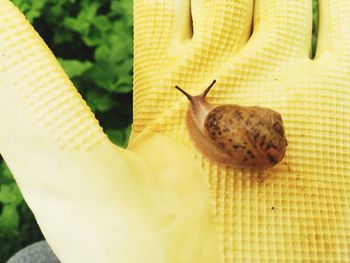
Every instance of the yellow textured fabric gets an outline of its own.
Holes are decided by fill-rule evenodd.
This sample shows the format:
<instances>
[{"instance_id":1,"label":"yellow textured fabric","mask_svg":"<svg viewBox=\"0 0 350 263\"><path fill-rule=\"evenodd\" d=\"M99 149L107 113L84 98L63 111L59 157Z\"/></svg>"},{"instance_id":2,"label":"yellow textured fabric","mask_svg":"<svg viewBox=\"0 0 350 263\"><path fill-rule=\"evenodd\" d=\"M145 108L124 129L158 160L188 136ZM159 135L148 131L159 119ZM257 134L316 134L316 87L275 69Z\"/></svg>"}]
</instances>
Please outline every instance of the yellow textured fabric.
<instances>
[{"instance_id":1,"label":"yellow textured fabric","mask_svg":"<svg viewBox=\"0 0 350 263\"><path fill-rule=\"evenodd\" d=\"M128 151L115 146L109 141L91 112L48 48L14 5L9 0L0 0L0 152L13 174L26 201L34 213L42 232L57 256L63 262L125 262L129 263L150 262L157 263L220 262L215 222L206 181L198 164L193 161L186 148L178 142L146 129L130 143ZM178 160L174 162L174 156L179 156Z\"/></svg>"},{"instance_id":2,"label":"yellow textured fabric","mask_svg":"<svg viewBox=\"0 0 350 263\"><path fill-rule=\"evenodd\" d=\"M7 123L0 127L0 151L13 173L45 236L62 262L209 262L310 262L348 262L350 258L350 19L350 2L346 0L320 0L320 31L316 59L309 59L312 17L311 0L173 0L134 0L135 29L134 96L134 114L133 135L127 151L113 146L106 138L97 122L46 46L15 7L7 0L0 0L0 101L1 123ZM185 122L185 115L188 104L185 97L173 88L177 84L192 94L200 93L214 78L218 81L207 98L215 105L226 103L270 107L283 115L289 145L283 162L259 176L257 172L215 165L200 155L189 138ZM215 226L205 179L208 179L216 220Z\"/></svg>"},{"instance_id":3,"label":"yellow textured fabric","mask_svg":"<svg viewBox=\"0 0 350 263\"><path fill-rule=\"evenodd\" d=\"M141 131L146 127L180 139L189 146L208 176L213 199L218 227L221 250L226 262L350 262L350 114L350 2L346 0L320 0L320 30L316 59L310 60L312 13L312 0L257 0L252 14L253 1L243 0L192 0L190 13L188 1L156 1L136 0L134 8L135 18L135 48L134 131ZM191 94L199 94L214 78L218 81L209 95L209 101L215 105L227 103L268 107L279 111L283 117L289 143L284 161L273 169L265 172L263 181L259 180L257 173L214 165L199 155L187 135L185 123L185 114L188 104L186 98L172 87L177 84ZM251 32L251 20L254 24Z\"/></svg>"}]
</instances>

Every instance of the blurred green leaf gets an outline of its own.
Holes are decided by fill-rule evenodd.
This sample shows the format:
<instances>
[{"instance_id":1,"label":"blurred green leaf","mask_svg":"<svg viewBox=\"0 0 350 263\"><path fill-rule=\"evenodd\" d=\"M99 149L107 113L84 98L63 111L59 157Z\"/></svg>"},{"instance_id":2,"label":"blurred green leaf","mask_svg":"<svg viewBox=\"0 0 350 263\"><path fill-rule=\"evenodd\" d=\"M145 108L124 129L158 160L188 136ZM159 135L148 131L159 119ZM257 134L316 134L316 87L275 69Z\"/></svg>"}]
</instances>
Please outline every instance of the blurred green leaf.
<instances>
[{"instance_id":1,"label":"blurred green leaf","mask_svg":"<svg viewBox=\"0 0 350 263\"><path fill-rule=\"evenodd\" d=\"M94 25L97 26L95 27L101 31L105 32L111 29L112 26L109 20L106 16L97 16L94 21Z\"/></svg>"},{"instance_id":2,"label":"blurred green leaf","mask_svg":"<svg viewBox=\"0 0 350 263\"><path fill-rule=\"evenodd\" d=\"M13 177L10 171L4 162L0 162L0 188L2 184L3 185L10 183L14 183Z\"/></svg>"},{"instance_id":3,"label":"blurred green leaf","mask_svg":"<svg viewBox=\"0 0 350 263\"><path fill-rule=\"evenodd\" d=\"M110 49L109 48L107 44L102 44L98 46L95 51L95 60L98 61L104 61L109 60Z\"/></svg>"},{"instance_id":4,"label":"blurred green leaf","mask_svg":"<svg viewBox=\"0 0 350 263\"><path fill-rule=\"evenodd\" d=\"M132 87L132 77L129 75L121 75L123 76L119 76L117 84L116 92L121 93L129 93L131 91Z\"/></svg>"},{"instance_id":5,"label":"blurred green leaf","mask_svg":"<svg viewBox=\"0 0 350 263\"><path fill-rule=\"evenodd\" d=\"M91 68L92 68L93 64L90 62L86 61L72 60L68 60L60 58L58 60L61 65L66 73L71 78L83 75L83 74Z\"/></svg>"},{"instance_id":6,"label":"blurred green leaf","mask_svg":"<svg viewBox=\"0 0 350 263\"><path fill-rule=\"evenodd\" d=\"M133 8L132 6L133 2L128 0L115 0L111 2L111 11L115 12L119 14L122 14L127 24L127 25L131 26L133 22Z\"/></svg>"},{"instance_id":7,"label":"blurred green leaf","mask_svg":"<svg viewBox=\"0 0 350 263\"><path fill-rule=\"evenodd\" d=\"M131 129L132 128L128 127L124 129L114 130L106 130L106 133L111 141L117 145L125 148L127 145L127 141L129 137L131 130Z\"/></svg>"},{"instance_id":8,"label":"blurred green leaf","mask_svg":"<svg viewBox=\"0 0 350 263\"><path fill-rule=\"evenodd\" d=\"M0 186L0 202L1 202L6 205L10 204L15 205L16 205L20 204L23 200L22 196L19 190L17 185L13 182L12 184L4 185Z\"/></svg>"},{"instance_id":9,"label":"blurred green leaf","mask_svg":"<svg viewBox=\"0 0 350 263\"><path fill-rule=\"evenodd\" d=\"M63 22L64 25L69 28L79 33L86 34L88 33L90 27L93 23L100 4L99 2L95 1L89 5L85 5L84 8L80 9L80 11L77 17L66 17Z\"/></svg>"},{"instance_id":10,"label":"blurred green leaf","mask_svg":"<svg viewBox=\"0 0 350 263\"><path fill-rule=\"evenodd\" d=\"M117 77L114 72L113 66L114 65L108 62L100 62L98 63L97 63L89 70L88 74L88 78L98 87L104 89L108 91L114 91L117 78Z\"/></svg>"},{"instance_id":11,"label":"blurred green leaf","mask_svg":"<svg viewBox=\"0 0 350 263\"><path fill-rule=\"evenodd\" d=\"M103 112L104 112L110 109L114 106L118 104L118 102L114 100L113 99L110 94L97 90L91 90L87 92L86 100L89 105L94 112L98 111Z\"/></svg>"},{"instance_id":12,"label":"blurred green leaf","mask_svg":"<svg viewBox=\"0 0 350 263\"><path fill-rule=\"evenodd\" d=\"M1 233L2 235L7 234L14 235L18 232L19 216L17 209L15 205L5 205L2 210L2 211L0 215L0 223Z\"/></svg>"}]
</instances>

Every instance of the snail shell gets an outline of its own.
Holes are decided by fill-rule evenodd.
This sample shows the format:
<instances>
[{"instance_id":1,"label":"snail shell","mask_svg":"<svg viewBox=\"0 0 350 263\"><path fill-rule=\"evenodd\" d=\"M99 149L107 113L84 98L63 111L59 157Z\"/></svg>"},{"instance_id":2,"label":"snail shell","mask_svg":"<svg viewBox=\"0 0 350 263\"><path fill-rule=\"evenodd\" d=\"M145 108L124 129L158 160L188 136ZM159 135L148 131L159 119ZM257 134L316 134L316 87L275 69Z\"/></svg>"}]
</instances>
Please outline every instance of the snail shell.
<instances>
[{"instance_id":1,"label":"snail shell","mask_svg":"<svg viewBox=\"0 0 350 263\"><path fill-rule=\"evenodd\" d=\"M282 160L285 154L287 145L287 140L285 136L283 121L279 113L270 109L255 106L247 107L236 105L223 105L215 107L209 104L206 100L206 96L209 91L216 81L214 80L208 88L200 96L192 96L177 86L175 87L182 92L190 101L190 106L187 112L187 124L190 136L199 150L212 161L229 166L242 167L263 170L273 167Z\"/></svg>"}]
</instances>

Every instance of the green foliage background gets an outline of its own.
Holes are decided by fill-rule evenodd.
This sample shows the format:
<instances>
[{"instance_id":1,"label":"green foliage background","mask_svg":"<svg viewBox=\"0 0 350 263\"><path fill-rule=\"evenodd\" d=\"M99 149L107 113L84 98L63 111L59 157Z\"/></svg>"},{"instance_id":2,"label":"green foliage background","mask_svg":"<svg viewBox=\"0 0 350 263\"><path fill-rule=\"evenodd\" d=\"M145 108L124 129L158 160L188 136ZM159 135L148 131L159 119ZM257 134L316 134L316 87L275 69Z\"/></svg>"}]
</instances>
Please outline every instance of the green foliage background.
<instances>
[{"instance_id":1,"label":"green foliage background","mask_svg":"<svg viewBox=\"0 0 350 263\"><path fill-rule=\"evenodd\" d=\"M132 81L132 0L12 0L22 11L40 34L56 56L64 69L89 105L112 141L121 146L125 146L130 132L130 126L132 119L132 97L131 93ZM25 202L10 172L0 157L0 262L4 262L18 250L36 241L44 239L31 212ZM313 0L314 14L313 37L313 49L315 51L317 27L317 0Z\"/></svg>"}]
</instances>

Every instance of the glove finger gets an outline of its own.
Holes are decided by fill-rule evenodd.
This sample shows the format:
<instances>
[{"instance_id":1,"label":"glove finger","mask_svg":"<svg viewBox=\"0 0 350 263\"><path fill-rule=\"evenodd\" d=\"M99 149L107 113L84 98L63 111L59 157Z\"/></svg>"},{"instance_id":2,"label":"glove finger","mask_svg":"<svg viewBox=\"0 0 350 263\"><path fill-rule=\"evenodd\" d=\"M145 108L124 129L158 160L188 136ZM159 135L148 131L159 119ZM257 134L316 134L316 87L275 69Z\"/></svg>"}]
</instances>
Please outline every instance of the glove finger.
<instances>
[{"instance_id":1,"label":"glove finger","mask_svg":"<svg viewBox=\"0 0 350 263\"><path fill-rule=\"evenodd\" d=\"M191 0L191 10L193 22L193 36L191 41L184 41L190 39L188 34L184 34L178 29L186 26L175 27L178 37L174 36L176 41L168 40L170 48L166 58L154 54L161 51L157 50L158 44L153 47L154 51L149 52L150 48L142 47L145 52L140 52L141 47L137 47L139 40L140 46L149 42L137 39L137 33L144 34L143 29L135 32L135 58L134 62L135 68L134 89L134 117L133 130L140 131L156 119L160 117L160 113L164 114L178 97L173 85L185 86L188 92L195 94L194 88L200 90L211 82L214 74L218 67L243 45L245 44L250 35L253 5L253 0ZM189 6L186 2L182 9L187 12ZM141 12L141 8L147 8L144 4L134 11ZM158 72L166 76L159 80ZM146 63L139 63L142 59ZM138 14L134 14L137 20ZM182 24L188 24L188 20ZM140 26L144 24L139 21ZM160 26L154 24L153 27ZM200 81L204 85L199 85Z\"/></svg>"},{"instance_id":2,"label":"glove finger","mask_svg":"<svg viewBox=\"0 0 350 263\"><path fill-rule=\"evenodd\" d=\"M319 18L319 30L317 47L316 58L326 52L333 52L344 55L344 53L349 54L350 48L350 0L319 0L319 9L320 13Z\"/></svg>"},{"instance_id":3,"label":"glove finger","mask_svg":"<svg viewBox=\"0 0 350 263\"><path fill-rule=\"evenodd\" d=\"M193 37L193 46L199 50L208 50L204 55L201 51L203 59L206 63L210 60L224 58L228 55L237 52L248 40L251 34L252 17L253 9L253 0L192 0L191 5L194 32Z\"/></svg>"},{"instance_id":4,"label":"glove finger","mask_svg":"<svg viewBox=\"0 0 350 263\"><path fill-rule=\"evenodd\" d=\"M259 39L260 42L264 44L264 49L271 54L272 57L278 60L304 56L304 57L311 56L311 43L312 21L312 0L288 0L282 1L256 0L254 15L254 32L253 36ZM260 41L262 37L264 40Z\"/></svg>"},{"instance_id":5,"label":"glove finger","mask_svg":"<svg viewBox=\"0 0 350 263\"><path fill-rule=\"evenodd\" d=\"M180 52L182 43L186 40L192 37L192 24L190 12L190 0L173 0L169 1L155 0L148 1L144 0L134 0L134 70L135 76L134 81L134 86L138 87L142 84L149 83L153 74L164 67L169 52L178 54Z\"/></svg>"},{"instance_id":6,"label":"glove finger","mask_svg":"<svg viewBox=\"0 0 350 263\"><path fill-rule=\"evenodd\" d=\"M150 122L158 112L157 108L159 104L153 97L156 88L164 88L164 85L159 84L159 76L165 74L178 58L182 57L183 49L188 41L192 36L192 22L190 12L190 0L172 0L168 1L158 0L134 0L134 7L134 90L133 94L134 102L133 112L134 116L133 130L142 130L146 124ZM162 98L167 98L164 96L158 96Z\"/></svg>"}]
</instances>

